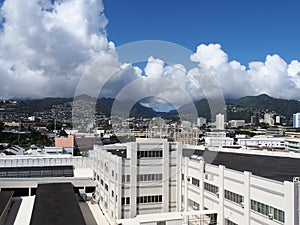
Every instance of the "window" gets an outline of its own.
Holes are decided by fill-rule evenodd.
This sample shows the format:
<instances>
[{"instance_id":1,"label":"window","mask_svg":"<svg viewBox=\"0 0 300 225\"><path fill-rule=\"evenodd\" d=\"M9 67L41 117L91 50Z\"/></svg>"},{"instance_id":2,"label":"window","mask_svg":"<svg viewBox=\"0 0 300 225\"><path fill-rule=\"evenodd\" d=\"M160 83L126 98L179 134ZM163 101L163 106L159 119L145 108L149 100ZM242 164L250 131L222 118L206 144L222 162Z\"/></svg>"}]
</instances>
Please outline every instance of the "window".
<instances>
[{"instance_id":1,"label":"window","mask_svg":"<svg viewBox=\"0 0 300 225\"><path fill-rule=\"evenodd\" d=\"M284 223L285 221L285 215L284 211L278 209L268 205L258 202L254 200L251 200L251 209L259 213L264 215L269 216L270 214L273 215L273 219Z\"/></svg>"},{"instance_id":2,"label":"window","mask_svg":"<svg viewBox=\"0 0 300 225\"><path fill-rule=\"evenodd\" d=\"M103 187L103 185L104 183L102 178L100 182Z\"/></svg>"},{"instance_id":3,"label":"window","mask_svg":"<svg viewBox=\"0 0 300 225\"><path fill-rule=\"evenodd\" d=\"M195 186L199 187L200 185L200 183L198 179L194 178L192 178L192 184Z\"/></svg>"},{"instance_id":4,"label":"window","mask_svg":"<svg viewBox=\"0 0 300 225\"><path fill-rule=\"evenodd\" d=\"M109 191L108 190L108 184L105 183L105 190Z\"/></svg>"},{"instance_id":5,"label":"window","mask_svg":"<svg viewBox=\"0 0 300 225\"><path fill-rule=\"evenodd\" d=\"M114 193L113 189L111 193L112 197L114 197Z\"/></svg>"},{"instance_id":6,"label":"window","mask_svg":"<svg viewBox=\"0 0 300 225\"><path fill-rule=\"evenodd\" d=\"M229 199L228 200L241 204L240 203L244 202L244 200L243 196L240 195L229 191L225 190L225 199Z\"/></svg>"},{"instance_id":7,"label":"window","mask_svg":"<svg viewBox=\"0 0 300 225\"><path fill-rule=\"evenodd\" d=\"M112 177L114 177L114 170L112 170Z\"/></svg>"},{"instance_id":8,"label":"window","mask_svg":"<svg viewBox=\"0 0 300 225\"><path fill-rule=\"evenodd\" d=\"M156 223L158 224L156 225L166 225L166 221L160 221Z\"/></svg>"}]
</instances>

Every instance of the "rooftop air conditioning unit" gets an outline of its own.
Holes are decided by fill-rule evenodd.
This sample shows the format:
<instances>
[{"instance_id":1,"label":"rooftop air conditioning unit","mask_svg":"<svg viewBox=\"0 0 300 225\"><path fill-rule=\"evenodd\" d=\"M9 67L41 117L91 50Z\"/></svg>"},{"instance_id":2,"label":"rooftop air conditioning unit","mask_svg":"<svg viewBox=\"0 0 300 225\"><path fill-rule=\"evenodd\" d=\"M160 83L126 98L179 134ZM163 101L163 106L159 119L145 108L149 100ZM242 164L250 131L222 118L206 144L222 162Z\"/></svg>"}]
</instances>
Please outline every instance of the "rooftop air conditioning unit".
<instances>
[{"instance_id":1,"label":"rooftop air conditioning unit","mask_svg":"<svg viewBox=\"0 0 300 225\"><path fill-rule=\"evenodd\" d=\"M274 216L273 214L268 214L269 219L273 220Z\"/></svg>"}]
</instances>

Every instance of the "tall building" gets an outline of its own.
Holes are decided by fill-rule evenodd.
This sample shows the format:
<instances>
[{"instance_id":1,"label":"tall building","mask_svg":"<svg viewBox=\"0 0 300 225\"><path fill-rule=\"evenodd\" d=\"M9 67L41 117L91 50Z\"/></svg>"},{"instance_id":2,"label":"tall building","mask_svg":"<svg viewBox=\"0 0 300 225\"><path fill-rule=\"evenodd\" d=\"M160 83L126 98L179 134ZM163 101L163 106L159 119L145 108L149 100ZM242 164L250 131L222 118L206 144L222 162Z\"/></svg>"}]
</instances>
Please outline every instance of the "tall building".
<instances>
[{"instance_id":1,"label":"tall building","mask_svg":"<svg viewBox=\"0 0 300 225\"><path fill-rule=\"evenodd\" d=\"M216 129L220 130L224 130L224 121L225 123L224 118L224 114L223 114L220 113L216 115Z\"/></svg>"},{"instance_id":2,"label":"tall building","mask_svg":"<svg viewBox=\"0 0 300 225\"><path fill-rule=\"evenodd\" d=\"M197 126L199 127L203 127L201 126L206 125L207 121L207 119L202 117L198 117L200 118L197 118Z\"/></svg>"},{"instance_id":3,"label":"tall building","mask_svg":"<svg viewBox=\"0 0 300 225\"><path fill-rule=\"evenodd\" d=\"M180 211L180 205L178 199L178 195L180 187L181 175L178 171L180 170L181 150L181 143L171 143L161 139L137 139L137 142L122 144L99 146L94 146L94 163L97 185L95 193L99 198L99 204L101 209L108 212L108 220L114 222L115 219L126 219L133 218L141 214L172 212Z\"/></svg>"},{"instance_id":4,"label":"tall building","mask_svg":"<svg viewBox=\"0 0 300 225\"><path fill-rule=\"evenodd\" d=\"M276 116L275 119L276 124L280 124L281 122L281 117L280 116Z\"/></svg>"},{"instance_id":5,"label":"tall building","mask_svg":"<svg viewBox=\"0 0 300 225\"><path fill-rule=\"evenodd\" d=\"M259 112L253 112L253 116L251 116L251 124L257 125L259 122Z\"/></svg>"},{"instance_id":6,"label":"tall building","mask_svg":"<svg viewBox=\"0 0 300 225\"><path fill-rule=\"evenodd\" d=\"M300 126L300 113L296 113L294 114L293 115L293 127L295 128L299 128Z\"/></svg>"},{"instance_id":7,"label":"tall building","mask_svg":"<svg viewBox=\"0 0 300 225\"><path fill-rule=\"evenodd\" d=\"M274 124L274 119L272 117L273 115L269 113L265 113L264 116L264 123L269 124L271 126L275 125Z\"/></svg>"},{"instance_id":8,"label":"tall building","mask_svg":"<svg viewBox=\"0 0 300 225\"><path fill-rule=\"evenodd\" d=\"M206 151L199 146L188 145L162 140L141 139L133 143L104 146L94 146L94 163L97 186L96 193L99 198L99 204L102 211L107 212L110 222L116 220L118 224L183 224L181 223L167 223L169 216L180 212L184 217L190 213L195 213L200 215L207 210L212 214L202 218L210 222L201 224L217 224L221 225L234 224L267 224L271 225L292 224L300 224L298 217L300 184L298 180L300 169L294 170L288 169L298 165L300 158L291 159L287 156L270 154L259 151L255 153L243 150L233 153L231 149L223 153L218 147L217 151ZM134 217L137 223L132 223Z\"/></svg>"}]
</instances>

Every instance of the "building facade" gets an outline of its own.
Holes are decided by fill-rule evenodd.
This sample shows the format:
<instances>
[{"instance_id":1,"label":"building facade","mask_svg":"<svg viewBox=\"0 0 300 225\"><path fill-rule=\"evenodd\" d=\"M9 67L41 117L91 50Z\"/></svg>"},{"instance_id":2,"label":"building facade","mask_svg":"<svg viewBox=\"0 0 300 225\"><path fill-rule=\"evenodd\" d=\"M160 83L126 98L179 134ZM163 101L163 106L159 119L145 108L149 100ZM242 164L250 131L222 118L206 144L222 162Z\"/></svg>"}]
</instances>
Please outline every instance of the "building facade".
<instances>
[{"instance_id":1,"label":"building facade","mask_svg":"<svg viewBox=\"0 0 300 225\"><path fill-rule=\"evenodd\" d=\"M105 212L112 224L124 219L143 218L144 222L139 224L170 224L161 222L161 216L157 215L157 221L152 217L141 217L141 215L160 213L182 212L186 216L188 212L199 213L198 220L205 210L215 212L202 218L204 224L233 225L237 224L244 225L259 225L263 224L274 225L290 224L299 225L299 197L300 185L298 175L300 171L294 171L286 177L280 174L286 174L289 168L282 168L281 163L292 168L300 163L299 157L294 160L278 155L265 155L261 150L258 156L252 156L256 153L223 153L204 150L196 146L173 143L162 140L141 139L131 143L103 146L95 146L94 165L97 185L95 194L99 196L99 207ZM273 161L278 167L269 167ZM187 220L183 216L183 222Z\"/></svg>"},{"instance_id":2,"label":"building facade","mask_svg":"<svg viewBox=\"0 0 300 225\"><path fill-rule=\"evenodd\" d=\"M219 114L216 115L216 129L220 130L224 130L224 121L225 123L224 119L224 115L219 113Z\"/></svg>"},{"instance_id":3,"label":"building facade","mask_svg":"<svg viewBox=\"0 0 300 225\"><path fill-rule=\"evenodd\" d=\"M179 172L181 163L181 143L170 143L166 141L151 139L137 139L137 142L105 146L95 146L94 151L94 165L97 184L95 193L99 198L99 204L102 210L105 211L109 221L114 224L119 219L133 218L140 214L147 214L180 211L180 206L177 200L181 181Z\"/></svg>"}]
</instances>

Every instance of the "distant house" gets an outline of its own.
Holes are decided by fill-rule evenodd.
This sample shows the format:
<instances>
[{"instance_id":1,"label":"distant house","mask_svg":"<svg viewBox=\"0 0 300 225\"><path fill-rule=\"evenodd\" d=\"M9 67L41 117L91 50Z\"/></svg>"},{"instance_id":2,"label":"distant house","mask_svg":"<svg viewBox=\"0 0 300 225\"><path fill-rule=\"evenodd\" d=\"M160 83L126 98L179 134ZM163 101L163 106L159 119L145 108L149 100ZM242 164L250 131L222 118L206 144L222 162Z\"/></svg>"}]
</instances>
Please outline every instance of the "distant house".
<instances>
[{"instance_id":1,"label":"distant house","mask_svg":"<svg viewBox=\"0 0 300 225\"><path fill-rule=\"evenodd\" d=\"M55 140L55 147L63 147L65 151L69 152L68 153L73 155L75 146L75 139L73 135L69 135L66 137L56 137Z\"/></svg>"}]
</instances>

